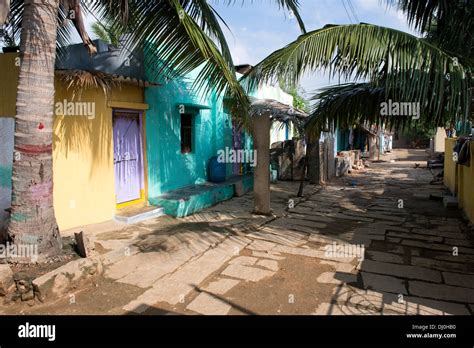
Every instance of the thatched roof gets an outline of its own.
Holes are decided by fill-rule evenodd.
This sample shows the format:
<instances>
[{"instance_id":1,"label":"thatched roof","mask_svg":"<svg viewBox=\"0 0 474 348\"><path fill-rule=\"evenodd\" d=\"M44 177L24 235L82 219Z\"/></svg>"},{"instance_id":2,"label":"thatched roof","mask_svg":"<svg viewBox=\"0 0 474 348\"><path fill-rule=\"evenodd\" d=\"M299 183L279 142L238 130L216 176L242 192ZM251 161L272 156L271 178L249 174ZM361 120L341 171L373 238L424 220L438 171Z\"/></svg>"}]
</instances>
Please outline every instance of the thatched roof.
<instances>
[{"instance_id":1,"label":"thatched roof","mask_svg":"<svg viewBox=\"0 0 474 348\"><path fill-rule=\"evenodd\" d=\"M107 94L115 87L120 87L121 84L129 84L144 87L157 86L158 84L134 78L97 71L91 71L75 69L56 69L56 73L62 81L66 84L67 88L73 91L73 94L80 96L83 90L98 88L102 89L105 94Z\"/></svg>"},{"instance_id":2,"label":"thatched roof","mask_svg":"<svg viewBox=\"0 0 474 348\"><path fill-rule=\"evenodd\" d=\"M259 116L265 113L270 113L272 121L285 122L295 122L295 121L299 123L305 120L308 116L308 114L289 105L270 99L258 99L252 98L251 111L251 116Z\"/></svg>"}]
</instances>

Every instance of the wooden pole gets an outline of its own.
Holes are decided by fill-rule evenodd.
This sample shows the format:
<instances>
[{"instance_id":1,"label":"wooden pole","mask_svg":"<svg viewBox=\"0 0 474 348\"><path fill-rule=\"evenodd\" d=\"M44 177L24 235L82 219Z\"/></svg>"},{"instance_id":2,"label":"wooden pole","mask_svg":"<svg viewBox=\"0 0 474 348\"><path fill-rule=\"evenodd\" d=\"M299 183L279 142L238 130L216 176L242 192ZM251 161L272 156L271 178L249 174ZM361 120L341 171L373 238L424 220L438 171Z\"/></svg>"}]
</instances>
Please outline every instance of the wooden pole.
<instances>
[{"instance_id":1,"label":"wooden pole","mask_svg":"<svg viewBox=\"0 0 474 348\"><path fill-rule=\"evenodd\" d=\"M257 164L254 171L254 213L262 215L271 215L270 200L270 130L271 122L269 113L265 113L254 117L253 124L254 147L257 152Z\"/></svg>"}]
</instances>

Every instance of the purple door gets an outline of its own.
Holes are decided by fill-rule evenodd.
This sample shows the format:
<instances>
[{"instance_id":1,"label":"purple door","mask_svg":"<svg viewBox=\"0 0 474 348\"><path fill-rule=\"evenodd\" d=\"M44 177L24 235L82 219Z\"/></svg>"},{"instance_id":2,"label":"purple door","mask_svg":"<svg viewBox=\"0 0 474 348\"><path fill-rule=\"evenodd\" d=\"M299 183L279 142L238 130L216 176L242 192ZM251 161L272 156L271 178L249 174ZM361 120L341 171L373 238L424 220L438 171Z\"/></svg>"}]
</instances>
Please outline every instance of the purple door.
<instances>
[{"instance_id":1,"label":"purple door","mask_svg":"<svg viewBox=\"0 0 474 348\"><path fill-rule=\"evenodd\" d=\"M117 204L136 200L141 198L141 182L142 177L141 168L142 153L141 149L140 114L131 112L114 112L113 124L114 140L114 155L115 177L115 183L117 200Z\"/></svg>"},{"instance_id":2,"label":"purple door","mask_svg":"<svg viewBox=\"0 0 474 348\"><path fill-rule=\"evenodd\" d=\"M243 149L242 133L241 129L234 124L233 127L232 134L233 132L233 149L235 150L239 150ZM240 163L234 163L233 166L233 174L235 175L239 175L241 174L241 170L242 164Z\"/></svg>"}]
</instances>

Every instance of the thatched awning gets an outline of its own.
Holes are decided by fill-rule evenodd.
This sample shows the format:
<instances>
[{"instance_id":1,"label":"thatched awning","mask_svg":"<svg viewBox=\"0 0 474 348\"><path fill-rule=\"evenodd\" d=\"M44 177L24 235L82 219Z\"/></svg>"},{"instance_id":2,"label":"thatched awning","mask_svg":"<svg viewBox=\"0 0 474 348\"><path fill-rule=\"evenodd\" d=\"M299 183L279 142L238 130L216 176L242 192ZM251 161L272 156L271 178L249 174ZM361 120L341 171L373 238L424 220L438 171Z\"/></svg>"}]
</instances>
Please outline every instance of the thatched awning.
<instances>
[{"instance_id":1,"label":"thatched awning","mask_svg":"<svg viewBox=\"0 0 474 348\"><path fill-rule=\"evenodd\" d=\"M114 74L106 73L101 71L97 71L76 69L56 69L56 73L60 76L62 80L70 83L76 87L87 89L88 88L111 86L115 84L122 84L120 83L135 85L141 87L146 87L159 86L159 84L135 78Z\"/></svg>"},{"instance_id":2,"label":"thatched awning","mask_svg":"<svg viewBox=\"0 0 474 348\"><path fill-rule=\"evenodd\" d=\"M285 123L290 122L300 123L304 121L308 116L308 114L293 107L289 105L270 99L258 99L252 98L251 111L251 116L260 116L268 112L273 122L274 121Z\"/></svg>"}]
</instances>

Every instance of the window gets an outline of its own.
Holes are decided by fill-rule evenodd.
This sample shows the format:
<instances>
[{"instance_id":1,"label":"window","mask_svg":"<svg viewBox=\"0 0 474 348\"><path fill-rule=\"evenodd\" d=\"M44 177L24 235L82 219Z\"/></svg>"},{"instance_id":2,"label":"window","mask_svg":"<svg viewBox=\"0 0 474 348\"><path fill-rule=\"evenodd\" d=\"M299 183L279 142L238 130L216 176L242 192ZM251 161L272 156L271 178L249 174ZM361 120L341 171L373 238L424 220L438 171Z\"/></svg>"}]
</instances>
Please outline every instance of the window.
<instances>
[{"instance_id":1,"label":"window","mask_svg":"<svg viewBox=\"0 0 474 348\"><path fill-rule=\"evenodd\" d=\"M192 152L192 136L193 120L193 116L189 114L182 114L181 117L181 153L184 154L188 154Z\"/></svg>"}]
</instances>

